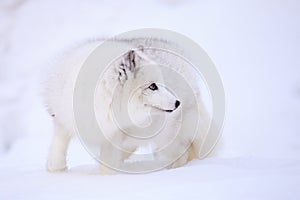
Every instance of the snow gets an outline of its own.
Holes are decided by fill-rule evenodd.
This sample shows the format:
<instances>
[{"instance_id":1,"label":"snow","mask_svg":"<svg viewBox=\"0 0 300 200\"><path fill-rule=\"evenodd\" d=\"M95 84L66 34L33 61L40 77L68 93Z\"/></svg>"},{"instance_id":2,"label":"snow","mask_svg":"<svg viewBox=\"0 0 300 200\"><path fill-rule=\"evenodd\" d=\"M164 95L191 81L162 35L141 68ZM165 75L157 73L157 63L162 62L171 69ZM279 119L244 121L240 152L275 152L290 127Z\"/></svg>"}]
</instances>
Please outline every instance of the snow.
<instances>
[{"instance_id":1,"label":"snow","mask_svg":"<svg viewBox=\"0 0 300 200\"><path fill-rule=\"evenodd\" d=\"M61 1L3 0L0 4L0 199L136 199L280 199L300 199L300 169L300 63L299 59L300 45L300 3L294 0L282 1L235 0L225 1L162 0L144 1L98 1L94 0L78 1L65 0ZM72 143L68 158L70 170L65 173L52 174L45 171L45 162L52 131L51 120L44 109L40 95L41 81L48 64L67 47L90 37L108 37L131 29L150 27L170 29L186 35L198 43L205 49L216 65L223 79L227 101L227 112L223 135L224 147L219 156L190 162L187 166L177 169L139 175L120 174L113 176L100 176L97 165L82 147L76 138Z\"/></svg>"}]
</instances>

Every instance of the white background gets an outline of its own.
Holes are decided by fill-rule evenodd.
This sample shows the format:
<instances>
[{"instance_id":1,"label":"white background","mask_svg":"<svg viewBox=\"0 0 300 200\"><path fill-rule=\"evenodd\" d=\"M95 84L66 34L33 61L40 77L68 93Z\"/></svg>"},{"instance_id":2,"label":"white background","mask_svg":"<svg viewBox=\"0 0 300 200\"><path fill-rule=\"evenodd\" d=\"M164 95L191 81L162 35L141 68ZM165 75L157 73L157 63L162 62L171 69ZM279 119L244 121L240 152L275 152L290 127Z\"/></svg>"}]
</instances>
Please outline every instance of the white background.
<instances>
[{"instance_id":1,"label":"white background","mask_svg":"<svg viewBox=\"0 0 300 200\"><path fill-rule=\"evenodd\" d=\"M87 0L83 1L60 0L1 0L0 5L0 199L128 199L260 199L300 199L300 169L300 25L300 3L295 0L251 1L177 0L129 1ZM100 37L107 37L133 29L150 27L169 29L184 34L195 41L204 48L217 67L223 80L227 100L226 104L227 114L224 129L224 147L219 157L191 162L188 166L178 169L137 176L129 175L103 176L97 174L97 166L76 139L71 145L69 160L70 171L66 173L52 174L46 172L44 167L52 132L51 120L46 113L40 94L42 86L41 81L49 64L65 49L87 38Z\"/></svg>"}]
</instances>

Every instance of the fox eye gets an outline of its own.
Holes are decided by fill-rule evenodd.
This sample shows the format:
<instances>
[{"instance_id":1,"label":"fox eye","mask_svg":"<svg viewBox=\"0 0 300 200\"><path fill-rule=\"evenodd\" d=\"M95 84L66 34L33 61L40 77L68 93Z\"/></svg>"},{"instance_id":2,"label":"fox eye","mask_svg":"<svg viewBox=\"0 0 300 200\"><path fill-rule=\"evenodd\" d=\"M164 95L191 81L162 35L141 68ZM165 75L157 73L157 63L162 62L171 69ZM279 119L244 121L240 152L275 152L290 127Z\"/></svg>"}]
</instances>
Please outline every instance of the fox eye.
<instances>
[{"instance_id":1,"label":"fox eye","mask_svg":"<svg viewBox=\"0 0 300 200\"><path fill-rule=\"evenodd\" d=\"M152 83L148 88L154 91L157 90L158 90L158 88L156 84L154 83Z\"/></svg>"}]
</instances>

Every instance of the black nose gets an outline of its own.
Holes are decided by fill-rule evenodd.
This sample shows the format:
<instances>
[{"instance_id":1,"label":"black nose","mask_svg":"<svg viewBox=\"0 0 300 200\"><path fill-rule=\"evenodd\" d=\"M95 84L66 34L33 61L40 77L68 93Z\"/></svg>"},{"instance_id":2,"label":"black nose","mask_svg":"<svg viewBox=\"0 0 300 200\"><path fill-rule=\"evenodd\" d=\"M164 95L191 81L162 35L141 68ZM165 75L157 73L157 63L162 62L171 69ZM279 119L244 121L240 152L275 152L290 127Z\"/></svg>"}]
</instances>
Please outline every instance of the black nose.
<instances>
[{"instance_id":1,"label":"black nose","mask_svg":"<svg viewBox=\"0 0 300 200\"><path fill-rule=\"evenodd\" d=\"M180 105L180 101L176 100L175 104L175 108L178 108Z\"/></svg>"}]
</instances>

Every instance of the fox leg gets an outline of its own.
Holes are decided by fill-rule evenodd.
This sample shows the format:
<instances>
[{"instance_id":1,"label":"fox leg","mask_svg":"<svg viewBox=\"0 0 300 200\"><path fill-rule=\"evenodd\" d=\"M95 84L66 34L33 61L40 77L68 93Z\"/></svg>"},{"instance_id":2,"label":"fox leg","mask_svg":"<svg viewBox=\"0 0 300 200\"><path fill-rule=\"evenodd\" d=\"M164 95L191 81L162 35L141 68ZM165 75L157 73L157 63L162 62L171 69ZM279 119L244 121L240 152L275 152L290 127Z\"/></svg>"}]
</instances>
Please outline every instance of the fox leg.
<instances>
[{"instance_id":1,"label":"fox leg","mask_svg":"<svg viewBox=\"0 0 300 200\"><path fill-rule=\"evenodd\" d=\"M70 133L61 125L58 122L54 121L54 134L51 145L49 151L46 167L49 172L62 171L66 169L67 168L66 163L66 157L67 151L71 137Z\"/></svg>"}]
</instances>

